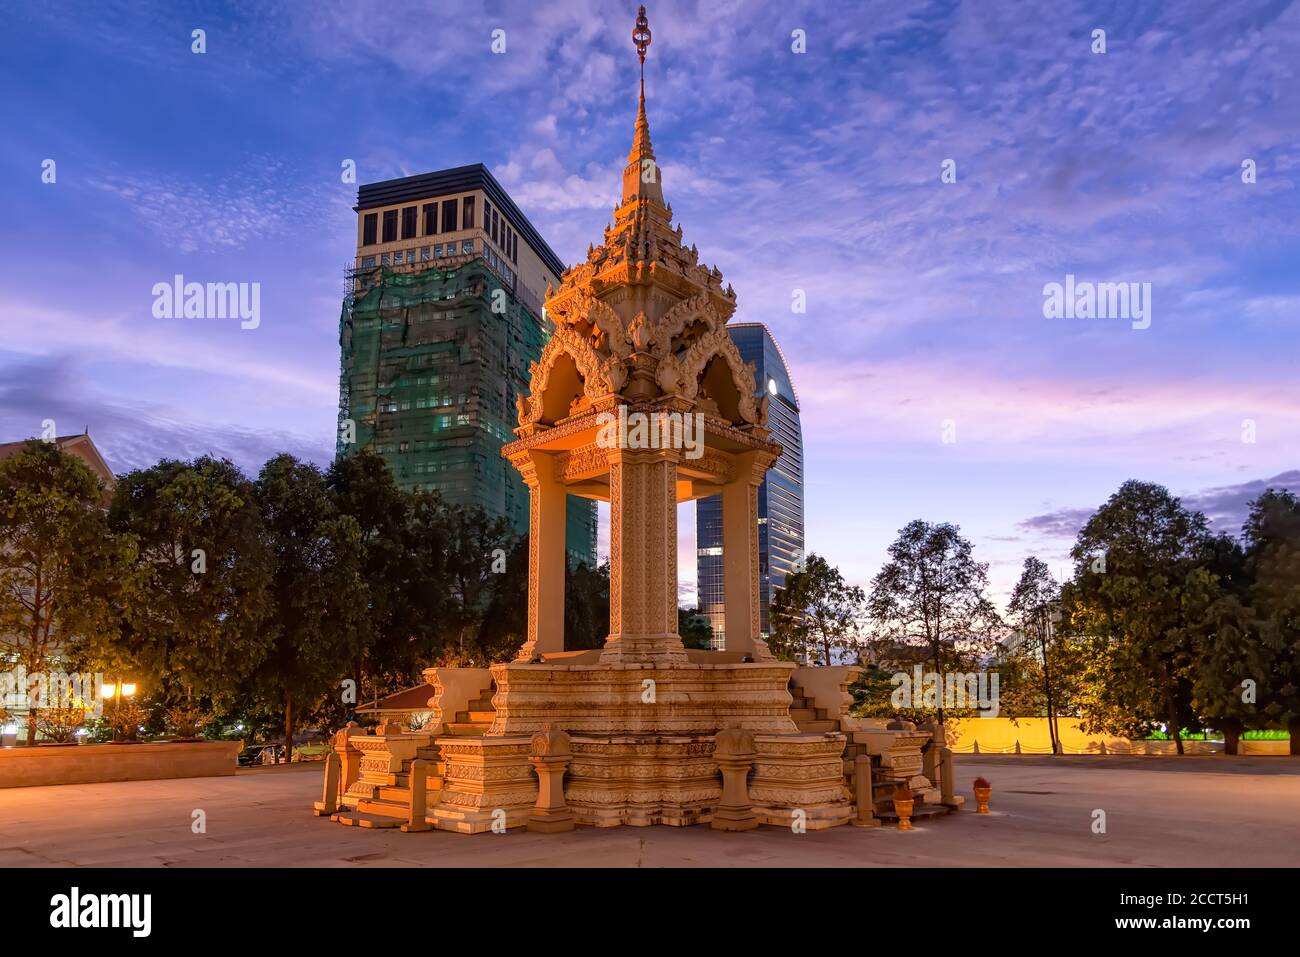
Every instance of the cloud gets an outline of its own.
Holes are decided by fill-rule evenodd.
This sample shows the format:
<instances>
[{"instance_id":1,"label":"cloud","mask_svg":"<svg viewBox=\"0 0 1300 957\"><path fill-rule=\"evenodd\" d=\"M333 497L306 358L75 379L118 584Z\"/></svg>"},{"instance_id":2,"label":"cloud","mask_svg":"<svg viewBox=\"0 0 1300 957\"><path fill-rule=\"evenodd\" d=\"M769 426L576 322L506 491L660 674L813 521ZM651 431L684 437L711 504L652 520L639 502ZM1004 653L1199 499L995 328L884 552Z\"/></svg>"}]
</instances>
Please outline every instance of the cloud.
<instances>
[{"instance_id":1,"label":"cloud","mask_svg":"<svg viewBox=\"0 0 1300 957\"><path fill-rule=\"evenodd\" d=\"M1300 469L1293 469L1275 475L1271 478L1255 480L1243 483L1207 489L1183 497L1184 504L1205 514L1215 531L1224 531L1235 534L1239 532L1249 512L1249 503L1268 489L1288 489L1294 492L1300 492Z\"/></svg>"},{"instance_id":2,"label":"cloud","mask_svg":"<svg viewBox=\"0 0 1300 957\"><path fill-rule=\"evenodd\" d=\"M1249 503L1268 489L1287 489L1300 492L1300 468L1285 471L1267 479L1258 479L1232 485L1210 488L1182 495L1181 500L1186 508L1205 514L1213 530L1233 534L1238 533L1249 512ZM1017 527L1044 537L1073 540L1081 529L1096 511L1096 507L1068 507L1032 517L1017 523Z\"/></svg>"},{"instance_id":3,"label":"cloud","mask_svg":"<svg viewBox=\"0 0 1300 957\"><path fill-rule=\"evenodd\" d=\"M200 422L155 403L118 401L93 394L86 386L80 360L65 355L9 364L0 388L0 440L9 441L38 436L44 419L53 419L60 434L72 434L87 430L115 473L148 466L163 458L191 458L205 454L229 458L253 476L265 461L282 451L325 465L331 460L333 451L327 444L274 428L258 429L235 425Z\"/></svg>"}]
</instances>

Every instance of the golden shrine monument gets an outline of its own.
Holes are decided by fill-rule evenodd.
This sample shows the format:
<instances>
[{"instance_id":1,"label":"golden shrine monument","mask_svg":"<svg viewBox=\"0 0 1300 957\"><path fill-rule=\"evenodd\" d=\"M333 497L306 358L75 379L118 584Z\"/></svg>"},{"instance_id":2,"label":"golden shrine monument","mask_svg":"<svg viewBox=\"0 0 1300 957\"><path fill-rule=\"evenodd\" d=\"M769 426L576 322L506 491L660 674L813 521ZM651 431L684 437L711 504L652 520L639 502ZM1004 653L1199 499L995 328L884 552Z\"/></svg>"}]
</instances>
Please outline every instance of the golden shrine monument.
<instances>
[{"instance_id":1,"label":"golden shrine monument","mask_svg":"<svg viewBox=\"0 0 1300 957\"><path fill-rule=\"evenodd\" d=\"M531 370L530 396L519 400L517 438L501 451L522 475L530 494L528 633L518 657L483 668L427 669L429 720L417 731L392 715L371 735L352 725L336 735L316 813L344 824L472 833L522 827L549 832L591 826L707 824L732 831L764 825L813 829L892 819L894 791L907 784L915 797L914 816L948 812L962 802L952 794L951 756L939 733L849 716L855 666L807 667L775 659L760 635L757 489L782 450L768 435L766 399L756 402L754 367L745 365L725 326L736 311L736 293L684 242L664 193L646 114L644 63L651 36L642 6L633 35L643 72L633 140L623 172L621 201L600 242L547 293L546 312L556 330ZM677 632L677 510L679 503L715 494L722 499L726 651L687 650ZM564 650L565 504L567 494L610 503L610 629L604 648L570 653ZM610 422L638 418L657 423L648 442L610 441ZM689 455L664 424L687 418L703 426Z\"/></svg>"}]
</instances>

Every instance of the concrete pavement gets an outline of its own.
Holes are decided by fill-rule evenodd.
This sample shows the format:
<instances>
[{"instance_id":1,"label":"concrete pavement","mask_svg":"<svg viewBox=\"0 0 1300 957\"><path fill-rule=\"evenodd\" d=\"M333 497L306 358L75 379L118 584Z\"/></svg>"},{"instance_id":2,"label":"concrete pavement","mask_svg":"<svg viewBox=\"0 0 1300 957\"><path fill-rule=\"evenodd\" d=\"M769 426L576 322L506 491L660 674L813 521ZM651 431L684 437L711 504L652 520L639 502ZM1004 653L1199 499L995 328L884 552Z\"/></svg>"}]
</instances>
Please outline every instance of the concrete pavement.
<instances>
[{"instance_id":1,"label":"concrete pavement","mask_svg":"<svg viewBox=\"0 0 1300 957\"><path fill-rule=\"evenodd\" d=\"M509 833L468 836L442 832L415 833L342 827L309 814L322 782L320 764L249 770L227 777L0 790L0 867L80 865L99 866L873 866L1300 866L1300 758L1021 757L961 755L957 758L958 792L967 795L969 810L928 822L905 834L890 827L863 829L850 827L800 834L769 826L747 833L719 833L707 828L583 828L564 834ZM980 773L993 783L992 815L976 816L969 783ZM1093 833L1094 811L1105 811L1106 834ZM203 811L206 833L193 833L194 811Z\"/></svg>"}]
</instances>

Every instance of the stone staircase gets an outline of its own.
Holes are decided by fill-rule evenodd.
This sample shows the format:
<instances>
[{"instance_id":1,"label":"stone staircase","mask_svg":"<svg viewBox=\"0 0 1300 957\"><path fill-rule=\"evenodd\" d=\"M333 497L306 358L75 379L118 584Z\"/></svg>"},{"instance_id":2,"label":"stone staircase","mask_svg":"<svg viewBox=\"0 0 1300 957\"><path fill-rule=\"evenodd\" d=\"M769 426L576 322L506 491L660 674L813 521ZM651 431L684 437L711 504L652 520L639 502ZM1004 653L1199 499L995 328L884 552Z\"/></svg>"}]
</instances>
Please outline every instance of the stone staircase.
<instances>
[{"instance_id":1,"label":"stone staircase","mask_svg":"<svg viewBox=\"0 0 1300 957\"><path fill-rule=\"evenodd\" d=\"M482 736L488 731L495 717L495 710L492 702L495 686L484 690L478 698L470 702L465 710L457 711L454 720L446 724L446 733L455 736Z\"/></svg>"},{"instance_id":2,"label":"stone staircase","mask_svg":"<svg viewBox=\"0 0 1300 957\"><path fill-rule=\"evenodd\" d=\"M905 783L912 782L919 769L902 769L890 766L890 762L881 753L873 753L864 736L857 732L846 732L847 742L842 757L845 784L855 796L856 758L865 754L872 762L872 803L875 816L885 821L894 822L898 820L892 801L895 791ZM840 722L829 718L826 710L817 707L793 679L788 687L792 698L790 715L801 733L841 731ZM914 804L912 821L951 813L952 809L941 804L939 788L933 786L920 788L913 786Z\"/></svg>"},{"instance_id":3,"label":"stone staircase","mask_svg":"<svg viewBox=\"0 0 1300 957\"><path fill-rule=\"evenodd\" d=\"M803 689L792 680L789 686L792 701L790 707L790 716L801 733L834 732L840 730L839 722L829 718L826 709L816 708L813 702L805 696Z\"/></svg>"},{"instance_id":4,"label":"stone staircase","mask_svg":"<svg viewBox=\"0 0 1300 957\"><path fill-rule=\"evenodd\" d=\"M392 770L391 753L387 768L372 766L382 762L363 760L360 777L346 792L355 801L345 801L348 805L330 818L343 825L379 828L400 826L409 820L411 805L411 778L413 761L420 758L431 763L426 773L426 807L432 808L437 802L443 783L445 767L439 747L431 737L425 744L416 748L411 756L402 756L399 769ZM491 701L496 690L494 685L485 689L465 709L455 712L454 720L443 723L442 735L463 737L484 735L490 728L496 713ZM354 739L360 749L365 747L365 738Z\"/></svg>"}]
</instances>

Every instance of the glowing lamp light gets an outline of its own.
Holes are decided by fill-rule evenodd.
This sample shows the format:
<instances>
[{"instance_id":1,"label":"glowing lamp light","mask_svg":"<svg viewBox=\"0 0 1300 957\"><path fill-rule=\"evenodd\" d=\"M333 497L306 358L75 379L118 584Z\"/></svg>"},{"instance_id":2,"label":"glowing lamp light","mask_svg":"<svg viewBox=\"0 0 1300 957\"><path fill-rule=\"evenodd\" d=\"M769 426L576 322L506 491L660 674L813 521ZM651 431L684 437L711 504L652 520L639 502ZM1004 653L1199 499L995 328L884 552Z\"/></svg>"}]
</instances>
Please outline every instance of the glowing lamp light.
<instances>
[{"instance_id":1,"label":"glowing lamp light","mask_svg":"<svg viewBox=\"0 0 1300 957\"><path fill-rule=\"evenodd\" d=\"M132 683L124 683L121 688L123 696L130 697L134 695L136 691L136 685Z\"/></svg>"},{"instance_id":2,"label":"glowing lamp light","mask_svg":"<svg viewBox=\"0 0 1300 957\"><path fill-rule=\"evenodd\" d=\"M109 699L113 698L117 692L117 685L110 683L101 686L101 697Z\"/></svg>"}]
</instances>

